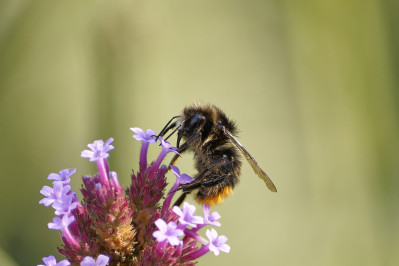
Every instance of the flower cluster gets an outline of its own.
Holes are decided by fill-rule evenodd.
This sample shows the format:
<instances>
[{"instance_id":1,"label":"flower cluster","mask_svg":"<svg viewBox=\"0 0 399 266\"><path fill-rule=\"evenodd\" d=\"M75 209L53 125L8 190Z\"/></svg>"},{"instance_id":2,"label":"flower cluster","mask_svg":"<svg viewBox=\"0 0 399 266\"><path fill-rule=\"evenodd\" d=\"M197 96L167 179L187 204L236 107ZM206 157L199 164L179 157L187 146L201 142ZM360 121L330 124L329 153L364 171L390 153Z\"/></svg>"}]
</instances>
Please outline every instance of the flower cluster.
<instances>
[{"instance_id":1,"label":"flower cluster","mask_svg":"<svg viewBox=\"0 0 399 266\"><path fill-rule=\"evenodd\" d=\"M110 170L108 161L109 153L114 147L110 144L114 141L111 137L108 141L97 140L88 145L89 150L83 150L81 156L97 163L98 173L92 177L84 176L81 191L84 198L80 203L76 193L72 192L69 184L71 176L76 173L76 169L69 169L61 170L58 174L52 173L48 176L48 180L53 180L53 187L44 186L40 192L45 197L38 203L54 208L56 217L48 225L49 229L60 230L63 244L57 251L67 258L57 263L55 257L51 256L43 258L44 265L121 265L193 265L197 259L210 251L217 255L221 252L229 252L230 247L226 243L227 237L218 235L214 228L206 231L207 239L198 234L198 230L207 225L220 226L218 220L221 216L216 212L210 213L209 206L203 205L203 216L194 216L195 206L184 202L183 207L171 206L171 201L176 191L181 184L192 182L193 178L185 174L181 174L178 168L174 166L169 167L176 177L176 181L169 192L165 193L166 182L165 175L169 168L161 163L169 152L178 154L177 150L160 137L156 138L156 132L151 130L144 131L138 128L132 128L135 139L142 142L139 165L139 171L131 176L132 183L126 190L120 185L116 173ZM159 140L163 150L154 162L147 164L147 152L150 143L155 143Z\"/></svg>"}]
</instances>

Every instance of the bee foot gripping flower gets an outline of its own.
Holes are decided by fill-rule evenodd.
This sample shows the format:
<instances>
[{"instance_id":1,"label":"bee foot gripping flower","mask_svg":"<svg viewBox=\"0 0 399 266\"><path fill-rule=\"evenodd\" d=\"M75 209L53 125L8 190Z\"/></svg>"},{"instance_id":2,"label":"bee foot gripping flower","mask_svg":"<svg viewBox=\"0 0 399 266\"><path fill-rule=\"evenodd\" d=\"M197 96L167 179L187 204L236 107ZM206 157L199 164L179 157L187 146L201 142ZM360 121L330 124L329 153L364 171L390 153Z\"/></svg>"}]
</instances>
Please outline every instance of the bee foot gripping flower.
<instances>
[{"instance_id":1,"label":"bee foot gripping flower","mask_svg":"<svg viewBox=\"0 0 399 266\"><path fill-rule=\"evenodd\" d=\"M206 230L207 240L197 234L198 230L207 225L221 226L217 220L221 217L216 211L209 215L209 206L203 205L204 217L194 215L196 207L185 202L182 208L171 206L171 201L179 185L193 181L191 177L185 174L181 174L177 167L171 165L171 170L176 177L176 181L169 192L165 194L167 166L161 164L168 153L177 153L177 149L161 138L158 138L162 146L160 154L154 162L147 164L147 153L149 145L157 142L156 132L152 130L143 131L139 128L132 128L135 139L142 142L139 165L139 171L131 176L132 184L126 189L120 185L117 174L110 170L108 159L110 150L114 150L112 137L106 141L97 140L88 145L89 150L82 150L81 156L97 164L98 173L92 177L84 176L81 191L83 198L80 203L77 196L72 190L69 184L71 176L76 173L76 169L65 169L49 175L48 179L53 181L53 187L44 186L40 192L44 197L39 203L47 207L52 206L56 215L52 222L48 223L48 228L60 231L63 244L57 251L67 258L57 263L54 256L44 257L43 262L47 265L143 265L194 265L197 259L210 251L217 255L220 251L229 252L230 247L225 243L227 238L223 236L218 236L214 229Z\"/></svg>"}]
</instances>

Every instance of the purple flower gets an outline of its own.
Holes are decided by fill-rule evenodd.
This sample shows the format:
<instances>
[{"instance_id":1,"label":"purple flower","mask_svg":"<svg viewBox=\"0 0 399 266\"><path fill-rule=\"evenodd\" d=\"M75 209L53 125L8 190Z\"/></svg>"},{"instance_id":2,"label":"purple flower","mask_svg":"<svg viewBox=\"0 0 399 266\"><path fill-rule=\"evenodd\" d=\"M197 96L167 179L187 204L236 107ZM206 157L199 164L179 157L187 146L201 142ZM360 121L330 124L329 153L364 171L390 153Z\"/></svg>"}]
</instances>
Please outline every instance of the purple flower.
<instances>
[{"instance_id":1,"label":"purple flower","mask_svg":"<svg viewBox=\"0 0 399 266\"><path fill-rule=\"evenodd\" d=\"M52 223L48 223L48 228L50 229L59 230L63 231L68 229L68 227L75 219L73 216L63 215L62 219L59 217L54 217Z\"/></svg>"},{"instance_id":2,"label":"purple flower","mask_svg":"<svg viewBox=\"0 0 399 266\"><path fill-rule=\"evenodd\" d=\"M172 246L176 246L180 244L179 236L183 236L184 234L182 230L178 229L176 223L170 221L167 225L166 222L162 219L160 218L154 222L157 227L158 231L153 232L153 237L157 239L158 242L163 242L161 241L167 240Z\"/></svg>"},{"instance_id":3,"label":"purple flower","mask_svg":"<svg viewBox=\"0 0 399 266\"><path fill-rule=\"evenodd\" d=\"M132 137L139 141L152 143L156 143L156 137L155 139L156 131L149 129L145 130L147 131L145 133L141 128L133 127L135 128L130 128L130 130L137 134Z\"/></svg>"},{"instance_id":4,"label":"purple flower","mask_svg":"<svg viewBox=\"0 0 399 266\"><path fill-rule=\"evenodd\" d=\"M73 202L72 202L76 197L76 195L75 194L71 194L69 195L65 195L53 203L53 207L56 211L55 212L56 215L61 215L68 214L77 207L78 203L77 201Z\"/></svg>"},{"instance_id":5,"label":"purple flower","mask_svg":"<svg viewBox=\"0 0 399 266\"><path fill-rule=\"evenodd\" d=\"M221 225L217 220L221 218L220 214L218 212L214 212L210 214L209 213L209 205L205 204L203 205L204 219L204 223L220 227Z\"/></svg>"},{"instance_id":6,"label":"purple flower","mask_svg":"<svg viewBox=\"0 0 399 266\"><path fill-rule=\"evenodd\" d=\"M48 223L48 228L50 229L59 230L62 232L63 238L64 243L72 248L72 249L77 250L81 247L80 246L79 242L71 232L68 227L71 223L75 221L75 218L72 216L67 215L69 214L65 214L62 218L58 217L54 217L52 223Z\"/></svg>"},{"instance_id":7,"label":"purple flower","mask_svg":"<svg viewBox=\"0 0 399 266\"><path fill-rule=\"evenodd\" d=\"M172 199L180 184L183 184L192 182L194 179L189 176L185 174L180 174L180 172L178 168L174 166L171 165L170 167L172 171L176 177L176 181L174 185L172 187L169 193L164 202L162 209L162 213L165 213L167 209L169 209L170 204Z\"/></svg>"},{"instance_id":8,"label":"purple flower","mask_svg":"<svg viewBox=\"0 0 399 266\"><path fill-rule=\"evenodd\" d=\"M114 138L110 138L105 142L105 144L103 140L97 140L92 143L87 145L90 149L91 150L83 150L81 153L81 157L85 158L89 158L91 162L98 161L98 160L108 158L109 156L108 152L113 149L114 149L114 145L109 145L113 142Z\"/></svg>"},{"instance_id":9,"label":"purple flower","mask_svg":"<svg viewBox=\"0 0 399 266\"><path fill-rule=\"evenodd\" d=\"M57 200L68 193L71 189L72 188L68 185L64 186L63 182L61 181L54 181L53 184L53 188L44 185L40 192L43 195L47 197L39 201L39 204L42 204L46 206L46 207L51 205L52 204Z\"/></svg>"},{"instance_id":10,"label":"purple flower","mask_svg":"<svg viewBox=\"0 0 399 266\"><path fill-rule=\"evenodd\" d=\"M170 167L172 171L176 177L176 181L180 186L180 184L184 184L192 182L194 179L190 176L186 174L180 174L180 173L179 169L175 166L171 165Z\"/></svg>"},{"instance_id":11,"label":"purple flower","mask_svg":"<svg viewBox=\"0 0 399 266\"><path fill-rule=\"evenodd\" d=\"M71 169L66 169L59 171L59 174L53 173L49 174L48 178L46 179L51 180L61 181L65 184L69 184L70 182L70 176L74 174L76 172L76 168Z\"/></svg>"},{"instance_id":12,"label":"purple flower","mask_svg":"<svg viewBox=\"0 0 399 266\"><path fill-rule=\"evenodd\" d=\"M184 201L183 205L183 209L181 209L177 206L173 206L173 211L180 217L179 222L184 225L188 225L194 227L198 226L196 225L198 224L202 224L204 223L204 219L202 217L193 215L196 209L196 207Z\"/></svg>"},{"instance_id":13,"label":"purple flower","mask_svg":"<svg viewBox=\"0 0 399 266\"><path fill-rule=\"evenodd\" d=\"M230 246L226 244L227 238L226 236L218 236L218 235L215 229L212 228L212 229L206 231L206 234L209 240L209 250L213 252L216 256L219 255L219 251L223 251L224 252L229 253L230 249Z\"/></svg>"},{"instance_id":14,"label":"purple flower","mask_svg":"<svg viewBox=\"0 0 399 266\"><path fill-rule=\"evenodd\" d=\"M136 133L137 134L132 136L137 140L142 142L142 146L140 156L140 161L139 166L140 164L140 170L141 170L147 167L147 153L148 147L150 143L156 143L156 137L155 139L156 131L149 129L145 132L141 129L136 127L135 128L131 128L129 129Z\"/></svg>"},{"instance_id":15,"label":"purple flower","mask_svg":"<svg viewBox=\"0 0 399 266\"><path fill-rule=\"evenodd\" d=\"M169 152L173 152L177 154L178 154L177 149L178 148L172 147L170 146L170 142L169 144L168 142L163 140L162 137L159 137L161 141L162 146L162 150L160 154L155 162L153 166L153 169L157 169L160 167L161 163L165 157Z\"/></svg>"},{"instance_id":16,"label":"purple flower","mask_svg":"<svg viewBox=\"0 0 399 266\"><path fill-rule=\"evenodd\" d=\"M109 261L109 257L106 256L101 254L101 255L98 256L96 260L95 260L91 257L87 256L84 258L80 264L82 266L106 266Z\"/></svg>"},{"instance_id":17,"label":"purple flower","mask_svg":"<svg viewBox=\"0 0 399 266\"><path fill-rule=\"evenodd\" d=\"M109 138L104 144L104 140L97 140L92 143L87 145L91 150L83 150L81 153L81 157L85 158L89 158L91 162L96 162L99 171L100 177L100 181L103 185L108 186L109 184L108 180L109 170L109 166L107 160L105 159L109 157L109 156L108 152L113 149L114 149L114 146L110 144L112 143L114 139L113 138Z\"/></svg>"},{"instance_id":18,"label":"purple flower","mask_svg":"<svg viewBox=\"0 0 399 266\"><path fill-rule=\"evenodd\" d=\"M44 263L44 265L42 264L37 266L66 266L70 265L69 261L67 260L63 260L57 263L55 257L51 255L52 256L47 257L43 257L42 259Z\"/></svg>"},{"instance_id":19,"label":"purple flower","mask_svg":"<svg viewBox=\"0 0 399 266\"><path fill-rule=\"evenodd\" d=\"M162 139L164 138L160 137L161 144L162 146L162 150L167 153L172 152L177 153L175 154L179 154L176 147L171 147L170 143Z\"/></svg>"}]
</instances>

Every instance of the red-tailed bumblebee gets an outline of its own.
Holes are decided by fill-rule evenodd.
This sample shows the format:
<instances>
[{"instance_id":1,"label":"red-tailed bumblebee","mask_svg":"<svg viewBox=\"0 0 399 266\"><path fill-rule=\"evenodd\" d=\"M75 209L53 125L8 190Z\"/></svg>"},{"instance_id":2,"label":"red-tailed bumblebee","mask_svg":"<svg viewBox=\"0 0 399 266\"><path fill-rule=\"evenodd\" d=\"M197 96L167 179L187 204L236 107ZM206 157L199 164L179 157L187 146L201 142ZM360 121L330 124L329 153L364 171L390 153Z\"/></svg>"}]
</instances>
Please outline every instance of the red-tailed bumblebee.
<instances>
[{"instance_id":1,"label":"red-tailed bumblebee","mask_svg":"<svg viewBox=\"0 0 399 266\"><path fill-rule=\"evenodd\" d=\"M195 153L196 165L198 172L195 178L191 183L180 185L178 190L182 190L183 193L176 202L175 205L180 205L187 194L194 190L198 189L196 200L211 206L222 203L224 199L230 195L234 187L239 181L239 177L241 170L241 159L243 155L253 169L256 174L263 180L270 191L278 192L275 186L268 176L244 147L240 144L236 138L237 128L234 122L227 118L224 112L214 105L195 103L184 108L181 115L173 117L160 132L158 136L164 136L169 130L174 129L167 139L177 131L177 146L179 154L187 150L191 150ZM171 165L175 164L179 156L178 154L171 160ZM181 140L186 141L180 145Z\"/></svg>"}]
</instances>

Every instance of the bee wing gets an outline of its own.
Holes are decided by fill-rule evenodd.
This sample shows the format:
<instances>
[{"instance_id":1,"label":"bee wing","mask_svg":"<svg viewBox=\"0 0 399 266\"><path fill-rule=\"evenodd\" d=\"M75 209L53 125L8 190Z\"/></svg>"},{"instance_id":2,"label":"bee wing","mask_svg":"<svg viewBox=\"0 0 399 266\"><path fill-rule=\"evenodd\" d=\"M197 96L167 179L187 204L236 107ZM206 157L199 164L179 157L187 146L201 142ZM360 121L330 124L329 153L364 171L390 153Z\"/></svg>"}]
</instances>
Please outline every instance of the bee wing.
<instances>
[{"instance_id":1,"label":"bee wing","mask_svg":"<svg viewBox=\"0 0 399 266\"><path fill-rule=\"evenodd\" d=\"M277 192L277 190L275 186L269 177L266 173L258 164L251 154L241 145L238 141L228 130L224 129L225 132L230 139L236 146L241 152L259 178L261 178L265 183L269 190L273 192Z\"/></svg>"}]
</instances>

